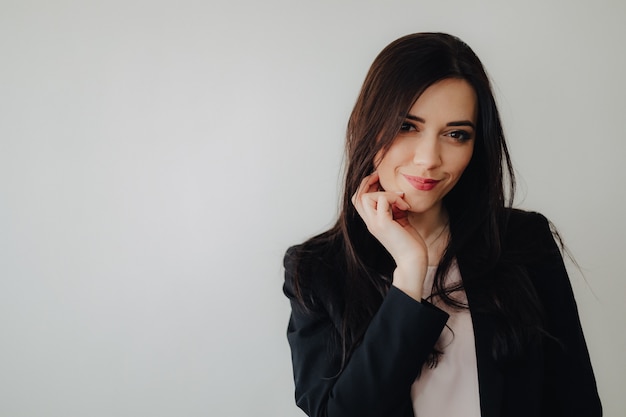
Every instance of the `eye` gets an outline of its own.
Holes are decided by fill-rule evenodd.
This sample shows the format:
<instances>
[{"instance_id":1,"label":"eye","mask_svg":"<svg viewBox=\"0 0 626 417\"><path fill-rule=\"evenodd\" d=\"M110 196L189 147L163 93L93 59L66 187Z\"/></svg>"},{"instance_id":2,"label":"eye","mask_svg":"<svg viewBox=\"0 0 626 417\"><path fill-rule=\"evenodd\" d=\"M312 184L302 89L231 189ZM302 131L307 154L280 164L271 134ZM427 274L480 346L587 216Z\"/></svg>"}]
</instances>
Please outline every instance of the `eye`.
<instances>
[{"instance_id":1,"label":"eye","mask_svg":"<svg viewBox=\"0 0 626 417\"><path fill-rule=\"evenodd\" d=\"M407 132L412 131L416 131L417 129L415 125L413 123L405 121L401 124L400 131Z\"/></svg>"},{"instance_id":2,"label":"eye","mask_svg":"<svg viewBox=\"0 0 626 417\"><path fill-rule=\"evenodd\" d=\"M464 142L468 141L472 139L472 135L471 133L464 130L456 130L448 133L447 136L448 136L454 139L459 142Z\"/></svg>"}]
</instances>

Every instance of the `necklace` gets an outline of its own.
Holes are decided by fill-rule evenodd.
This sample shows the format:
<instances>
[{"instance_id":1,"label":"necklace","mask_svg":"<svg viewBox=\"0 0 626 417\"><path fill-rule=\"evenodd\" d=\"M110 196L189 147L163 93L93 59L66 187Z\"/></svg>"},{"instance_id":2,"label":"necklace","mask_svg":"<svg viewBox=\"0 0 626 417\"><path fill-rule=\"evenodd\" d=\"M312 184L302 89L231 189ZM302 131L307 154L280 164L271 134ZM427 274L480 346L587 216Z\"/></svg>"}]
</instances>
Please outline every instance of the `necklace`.
<instances>
[{"instance_id":1,"label":"necklace","mask_svg":"<svg viewBox=\"0 0 626 417\"><path fill-rule=\"evenodd\" d=\"M435 237L431 242L425 242L428 248L429 248L435 244L441 237L448 228L449 224L447 221L441 228L441 229Z\"/></svg>"}]
</instances>

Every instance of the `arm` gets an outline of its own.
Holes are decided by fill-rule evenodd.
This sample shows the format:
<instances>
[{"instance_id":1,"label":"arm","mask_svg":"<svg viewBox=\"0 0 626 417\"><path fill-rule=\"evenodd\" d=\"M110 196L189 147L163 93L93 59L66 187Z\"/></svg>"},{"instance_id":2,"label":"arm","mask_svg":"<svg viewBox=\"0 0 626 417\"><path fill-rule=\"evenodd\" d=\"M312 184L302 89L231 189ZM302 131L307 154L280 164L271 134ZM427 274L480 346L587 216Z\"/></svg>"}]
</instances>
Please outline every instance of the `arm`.
<instances>
[{"instance_id":1,"label":"arm","mask_svg":"<svg viewBox=\"0 0 626 417\"><path fill-rule=\"evenodd\" d=\"M294 269L288 253L285 259L285 293L291 301L292 309L287 335L291 347L297 405L312 417L388 416L397 415L409 404L410 388L445 325L448 315L425 302L419 303L396 287L390 289L368 327L362 342L351 356L340 374L341 348L338 333L327 310L319 302L316 309L305 311L295 298L293 288ZM321 269L312 274L332 272ZM315 293L306 295L315 298ZM307 278L315 279L315 275Z\"/></svg>"},{"instance_id":2,"label":"arm","mask_svg":"<svg viewBox=\"0 0 626 417\"><path fill-rule=\"evenodd\" d=\"M559 249L552 235L547 219L540 215L541 231L539 235L540 246L546 255L542 260L531 266L535 277L534 282L545 311L545 324L547 332L557 340L545 340L545 349L544 414L552 416L572 416L577 415L589 417L602 415L602 409L597 390L596 383L583 333L573 292Z\"/></svg>"}]
</instances>

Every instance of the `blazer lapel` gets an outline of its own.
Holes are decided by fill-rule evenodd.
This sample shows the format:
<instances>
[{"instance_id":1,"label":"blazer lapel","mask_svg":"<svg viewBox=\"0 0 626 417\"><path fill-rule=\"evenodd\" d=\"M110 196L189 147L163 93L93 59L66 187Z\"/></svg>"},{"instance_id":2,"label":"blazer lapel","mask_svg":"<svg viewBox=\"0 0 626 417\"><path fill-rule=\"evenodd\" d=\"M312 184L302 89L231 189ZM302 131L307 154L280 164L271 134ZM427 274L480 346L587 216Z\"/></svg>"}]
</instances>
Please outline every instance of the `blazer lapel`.
<instances>
[{"instance_id":1,"label":"blazer lapel","mask_svg":"<svg viewBox=\"0 0 626 417\"><path fill-rule=\"evenodd\" d=\"M469 306L472 319L478 370L480 405L481 409L481 417L500 417L502 408L504 378L503 374L496 364L492 354L493 340L495 325L492 319L486 313L481 313L480 302L481 296L476 291L469 286L466 291ZM457 259L462 277L468 277L472 272L470 263L465 262L461 259Z\"/></svg>"}]
</instances>

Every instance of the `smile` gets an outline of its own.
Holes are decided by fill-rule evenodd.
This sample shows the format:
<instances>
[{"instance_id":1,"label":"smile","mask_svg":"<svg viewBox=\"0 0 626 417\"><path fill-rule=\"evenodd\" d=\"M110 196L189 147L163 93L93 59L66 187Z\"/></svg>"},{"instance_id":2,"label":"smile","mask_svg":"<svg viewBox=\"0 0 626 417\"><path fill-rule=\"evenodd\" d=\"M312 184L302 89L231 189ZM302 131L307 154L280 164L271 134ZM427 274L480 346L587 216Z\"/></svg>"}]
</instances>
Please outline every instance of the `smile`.
<instances>
[{"instance_id":1,"label":"smile","mask_svg":"<svg viewBox=\"0 0 626 417\"><path fill-rule=\"evenodd\" d=\"M438 185L441 180L438 180L420 177L415 176L411 176L404 174L402 174L404 178L408 181L411 186L418 190L423 191L429 191L433 189Z\"/></svg>"}]
</instances>

